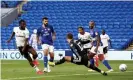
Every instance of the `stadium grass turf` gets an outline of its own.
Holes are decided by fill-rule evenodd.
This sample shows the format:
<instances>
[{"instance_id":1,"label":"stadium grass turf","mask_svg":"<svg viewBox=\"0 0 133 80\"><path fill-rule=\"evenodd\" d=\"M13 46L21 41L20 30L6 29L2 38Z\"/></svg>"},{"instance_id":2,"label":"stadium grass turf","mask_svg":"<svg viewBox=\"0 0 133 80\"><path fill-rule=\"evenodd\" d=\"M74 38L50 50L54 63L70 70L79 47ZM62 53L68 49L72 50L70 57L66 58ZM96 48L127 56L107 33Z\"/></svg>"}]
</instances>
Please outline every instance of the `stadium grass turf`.
<instances>
[{"instance_id":1,"label":"stadium grass turf","mask_svg":"<svg viewBox=\"0 0 133 80\"><path fill-rule=\"evenodd\" d=\"M38 75L36 74L34 69L30 67L27 61L23 60L1 60L1 76L2 80L133 80L133 61L109 61L110 64L114 70L114 72L108 73L108 76L104 76L99 73L95 72L88 72L88 70L85 66L72 64L71 63L67 63L67 62L64 64L53 67L51 67L52 71L53 72L47 73L42 74L44 75ZM121 64L124 63L128 66L128 70L126 72L122 72L118 69L120 64ZM107 68L102 64L100 64L99 68L101 68L103 70L107 71ZM39 61L40 63L39 69L43 69L43 61Z\"/></svg>"}]
</instances>

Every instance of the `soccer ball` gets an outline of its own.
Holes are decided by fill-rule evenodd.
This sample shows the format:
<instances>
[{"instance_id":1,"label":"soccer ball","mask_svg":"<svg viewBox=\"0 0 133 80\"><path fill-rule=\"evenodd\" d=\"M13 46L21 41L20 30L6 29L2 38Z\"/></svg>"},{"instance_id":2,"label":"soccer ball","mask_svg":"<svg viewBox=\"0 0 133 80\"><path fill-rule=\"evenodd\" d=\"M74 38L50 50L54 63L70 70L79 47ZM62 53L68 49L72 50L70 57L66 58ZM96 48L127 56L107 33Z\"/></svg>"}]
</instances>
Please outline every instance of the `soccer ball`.
<instances>
[{"instance_id":1,"label":"soccer ball","mask_svg":"<svg viewBox=\"0 0 133 80\"><path fill-rule=\"evenodd\" d=\"M127 70L127 65L126 64L122 64L119 66L119 70L123 72Z\"/></svg>"}]
</instances>

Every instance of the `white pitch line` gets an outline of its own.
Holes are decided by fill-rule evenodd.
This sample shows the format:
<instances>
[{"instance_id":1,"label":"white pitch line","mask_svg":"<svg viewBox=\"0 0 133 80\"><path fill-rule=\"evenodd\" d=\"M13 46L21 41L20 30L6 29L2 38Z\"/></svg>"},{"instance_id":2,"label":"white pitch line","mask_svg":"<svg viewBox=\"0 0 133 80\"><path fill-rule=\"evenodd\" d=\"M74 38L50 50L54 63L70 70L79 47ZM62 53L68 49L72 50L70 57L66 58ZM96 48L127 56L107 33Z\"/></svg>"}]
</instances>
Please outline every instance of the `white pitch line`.
<instances>
[{"instance_id":1,"label":"white pitch line","mask_svg":"<svg viewBox=\"0 0 133 80\"><path fill-rule=\"evenodd\" d=\"M3 80L18 80L31 79L41 78L52 77L60 77L71 76L84 75L88 75L99 74L101 73L88 73L86 74L77 74L65 75L66 74L62 75L56 75L48 76L42 75L44 76L31 77L26 77L14 78L4 79L0 79ZM126 73L129 72L127 73L133 72L133 71L127 71L125 72L111 72L108 74L113 73Z\"/></svg>"}]
</instances>

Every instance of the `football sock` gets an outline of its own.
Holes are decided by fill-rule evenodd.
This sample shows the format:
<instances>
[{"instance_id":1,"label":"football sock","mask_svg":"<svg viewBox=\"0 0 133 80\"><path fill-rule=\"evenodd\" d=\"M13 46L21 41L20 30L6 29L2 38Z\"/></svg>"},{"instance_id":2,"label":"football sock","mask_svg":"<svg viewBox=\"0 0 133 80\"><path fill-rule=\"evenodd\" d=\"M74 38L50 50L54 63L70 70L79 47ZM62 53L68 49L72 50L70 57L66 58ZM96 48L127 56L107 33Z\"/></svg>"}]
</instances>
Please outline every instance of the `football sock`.
<instances>
[{"instance_id":1,"label":"football sock","mask_svg":"<svg viewBox=\"0 0 133 80\"><path fill-rule=\"evenodd\" d=\"M112 69L108 63L108 61L107 60L103 60L102 62L108 69Z\"/></svg>"},{"instance_id":2,"label":"football sock","mask_svg":"<svg viewBox=\"0 0 133 80\"><path fill-rule=\"evenodd\" d=\"M31 54L28 55L31 57L32 61L34 60L33 57L33 55Z\"/></svg>"},{"instance_id":3,"label":"football sock","mask_svg":"<svg viewBox=\"0 0 133 80\"><path fill-rule=\"evenodd\" d=\"M44 67L47 68L48 60L47 56L44 56Z\"/></svg>"},{"instance_id":4,"label":"football sock","mask_svg":"<svg viewBox=\"0 0 133 80\"><path fill-rule=\"evenodd\" d=\"M94 65L94 59L90 59L90 64L93 65Z\"/></svg>"},{"instance_id":5,"label":"football sock","mask_svg":"<svg viewBox=\"0 0 133 80\"><path fill-rule=\"evenodd\" d=\"M95 66L91 64L90 64L89 68L90 68L96 71L101 73L101 70Z\"/></svg>"}]
</instances>

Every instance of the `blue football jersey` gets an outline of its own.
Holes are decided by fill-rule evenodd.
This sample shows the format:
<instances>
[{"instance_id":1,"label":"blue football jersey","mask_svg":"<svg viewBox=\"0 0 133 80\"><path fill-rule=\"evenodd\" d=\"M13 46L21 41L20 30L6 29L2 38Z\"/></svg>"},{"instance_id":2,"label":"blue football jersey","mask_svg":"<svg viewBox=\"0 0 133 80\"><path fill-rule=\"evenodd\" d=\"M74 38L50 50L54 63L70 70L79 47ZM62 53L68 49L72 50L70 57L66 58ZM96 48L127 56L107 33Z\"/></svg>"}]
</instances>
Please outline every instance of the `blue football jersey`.
<instances>
[{"instance_id":1,"label":"blue football jersey","mask_svg":"<svg viewBox=\"0 0 133 80\"><path fill-rule=\"evenodd\" d=\"M95 36L99 35L97 31L93 29L90 29L90 34L93 40L93 46L96 46L97 42L97 37Z\"/></svg>"},{"instance_id":2,"label":"blue football jersey","mask_svg":"<svg viewBox=\"0 0 133 80\"><path fill-rule=\"evenodd\" d=\"M40 36L42 44L54 45L53 44L52 35L54 32L54 30L52 26L50 25L48 25L44 27L45 26L43 26L39 28L38 27L37 34L39 36Z\"/></svg>"}]
</instances>

